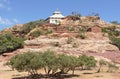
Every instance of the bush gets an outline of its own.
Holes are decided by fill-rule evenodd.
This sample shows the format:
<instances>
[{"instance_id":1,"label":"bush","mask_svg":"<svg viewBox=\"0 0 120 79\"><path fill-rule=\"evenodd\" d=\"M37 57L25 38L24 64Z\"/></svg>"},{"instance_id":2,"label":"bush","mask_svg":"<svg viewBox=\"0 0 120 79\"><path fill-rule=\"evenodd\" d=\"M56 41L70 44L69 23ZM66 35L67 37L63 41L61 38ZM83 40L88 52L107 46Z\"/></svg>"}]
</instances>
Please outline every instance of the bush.
<instances>
[{"instance_id":1,"label":"bush","mask_svg":"<svg viewBox=\"0 0 120 79\"><path fill-rule=\"evenodd\" d=\"M112 37L110 37L110 39L113 45L117 46L119 49L120 51L120 38Z\"/></svg>"},{"instance_id":2,"label":"bush","mask_svg":"<svg viewBox=\"0 0 120 79\"><path fill-rule=\"evenodd\" d=\"M51 30L48 30L44 33L47 34L45 35L50 34L54 32Z\"/></svg>"},{"instance_id":3,"label":"bush","mask_svg":"<svg viewBox=\"0 0 120 79\"><path fill-rule=\"evenodd\" d=\"M10 52L15 50L19 48L22 48L24 45L23 39L16 37L11 34L1 34L0 37L0 54L2 54L6 52Z\"/></svg>"},{"instance_id":4,"label":"bush","mask_svg":"<svg viewBox=\"0 0 120 79\"><path fill-rule=\"evenodd\" d=\"M71 26L67 29L70 31L74 31L76 29L72 26Z\"/></svg>"},{"instance_id":5,"label":"bush","mask_svg":"<svg viewBox=\"0 0 120 79\"><path fill-rule=\"evenodd\" d=\"M57 47L60 46L59 42L54 42L53 45Z\"/></svg>"},{"instance_id":6,"label":"bush","mask_svg":"<svg viewBox=\"0 0 120 79\"><path fill-rule=\"evenodd\" d=\"M21 33L27 34L28 33L37 26L41 24L44 24L45 22L45 20L41 19L36 21L35 21L24 24L24 25L21 29Z\"/></svg>"},{"instance_id":7,"label":"bush","mask_svg":"<svg viewBox=\"0 0 120 79\"><path fill-rule=\"evenodd\" d=\"M85 39L86 38L85 33L80 33L75 37L78 38Z\"/></svg>"},{"instance_id":8,"label":"bush","mask_svg":"<svg viewBox=\"0 0 120 79\"><path fill-rule=\"evenodd\" d=\"M30 34L33 38L36 37L40 36L42 33L40 30L36 30L31 33Z\"/></svg>"}]
</instances>

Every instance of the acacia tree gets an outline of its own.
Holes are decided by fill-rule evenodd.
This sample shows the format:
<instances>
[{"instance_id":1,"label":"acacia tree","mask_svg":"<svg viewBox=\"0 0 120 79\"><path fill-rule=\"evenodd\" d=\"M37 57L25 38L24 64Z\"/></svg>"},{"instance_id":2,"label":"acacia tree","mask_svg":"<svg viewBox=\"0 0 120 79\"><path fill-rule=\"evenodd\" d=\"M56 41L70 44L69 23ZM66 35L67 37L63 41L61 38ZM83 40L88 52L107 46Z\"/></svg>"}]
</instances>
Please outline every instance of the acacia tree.
<instances>
[{"instance_id":1,"label":"acacia tree","mask_svg":"<svg viewBox=\"0 0 120 79\"><path fill-rule=\"evenodd\" d=\"M62 55L59 55L58 61L59 65L60 73L67 73L70 69L70 67L69 67L71 63L69 56L64 54L60 54Z\"/></svg>"},{"instance_id":2,"label":"acacia tree","mask_svg":"<svg viewBox=\"0 0 120 79\"><path fill-rule=\"evenodd\" d=\"M74 74L74 71L75 69L78 65L78 61L77 57L73 56L69 56L64 54L60 54L62 55L59 55L58 60L59 65L60 73L66 73L71 70L73 71L72 74Z\"/></svg>"},{"instance_id":3,"label":"acacia tree","mask_svg":"<svg viewBox=\"0 0 120 79\"><path fill-rule=\"evenodd\" d=\"M22 71L26 71L32 75L35 76L33 75L38 74L37 71L37 70L42 68L44 65L44 63L41 58L42 58L41 55L38 54L34 52L35 53L31 52L27 52L23 54L19 54L11 58L9 62L7 62L7 65L11 65L12 67L13 68L21 72Z\"/></svg>"},{"instance_id":4,"label":"acacia tree","mask_svg":"<svg viewBox=\"0 0 120 79\"><path fill-rule=\"evenodd\" d=\"M79 66L83 68L81 69L91 69L91 68L96 66L96 61L93 56L87 57L89 56L83 55L82 55L78 57Z\"/></svg>"},{"instance_id":5,"label":"acacia tree","mask_svg":"<svg viewBox=\"0 0 120 79\"><path fill-rule=\"evenodd\" d=\"M43 51L42 58L43 62L44 60L45 66L44 64L44 69L47 75L48 74L49 75L51 71L51 74L55 74L58 68L58 65L57 58L54 51L48 50L44 52Z\"/></svg>"},{"instance_id":6,"label":"acacia tree","mask_svg":"<svg viewBox=\"0 0 120 79\"><path fill-rule=\"evenodd\" d=\"M71 61L70 66L71 71L72 69L72 74L74 74L75 68L79 66L78 62L78 58L74 56L69 56Z\"/></svg>"}]
</instances>

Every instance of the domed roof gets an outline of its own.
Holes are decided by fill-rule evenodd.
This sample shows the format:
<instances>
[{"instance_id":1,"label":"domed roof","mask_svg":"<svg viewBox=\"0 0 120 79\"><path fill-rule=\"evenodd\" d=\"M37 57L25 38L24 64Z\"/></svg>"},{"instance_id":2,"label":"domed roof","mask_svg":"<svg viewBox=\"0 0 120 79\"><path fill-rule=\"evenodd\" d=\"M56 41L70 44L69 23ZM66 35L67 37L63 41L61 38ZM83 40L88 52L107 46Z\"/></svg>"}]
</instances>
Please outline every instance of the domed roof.
<instances>
[{"instance_id":1,"label":"domed roof","mask_svg":"<svg viewBox=\"0 0 120 79\"><path fill-rule=\"evenodd\" d=\"M53 14L62 14L59 10L58 8L56 11L55 10Z\"/></svg>"},{"instance_id":2,"label":"domed roof","mask_svg":"<svg viewBox=\"0 0 120 79\"><path fill-rule=\"evenodd\" d=\"M64 17L61 12L57 9L58 10L54 11L53 15L49 17L52 18L64 18Z\"/></svg>"}]
</instances>

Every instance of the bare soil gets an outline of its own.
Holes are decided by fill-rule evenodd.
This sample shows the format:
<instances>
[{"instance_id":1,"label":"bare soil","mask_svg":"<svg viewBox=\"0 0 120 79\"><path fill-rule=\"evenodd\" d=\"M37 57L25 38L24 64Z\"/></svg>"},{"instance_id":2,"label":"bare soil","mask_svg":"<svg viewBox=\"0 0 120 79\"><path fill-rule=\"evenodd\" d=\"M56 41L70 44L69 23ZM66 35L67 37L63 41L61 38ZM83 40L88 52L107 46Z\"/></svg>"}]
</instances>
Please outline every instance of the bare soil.
<instances>
[{"instance_id":1,"label":"bare soil","mask_svg":"<svg viewBox=\"0 0 120 79\"><path fill-rule=\"evenodd\" d=\"M96 74L97 69L98 68L91 70L76 70L75 72L75 76L74 74L73 76L71 71L67 74L57 77L53 77L47 78L49 77L41 76L43 77L39 79L119 79L120 75L119 71L112 73L110 73L106 72L107 68L103 68L102 71L103 72L97 73ZM27 72L19 72L15 70L16 71L10 70L12 69L8 67L3 65L3 62L1 62L0 65L0 79L30 79L26 77L28 77L28 76ZM45 70L40 70L39 73L45 74L44 71ZM39 78L34 78L37 79ZM32 77L31 79L33 79Z\"/></svg>"}]
</instances>

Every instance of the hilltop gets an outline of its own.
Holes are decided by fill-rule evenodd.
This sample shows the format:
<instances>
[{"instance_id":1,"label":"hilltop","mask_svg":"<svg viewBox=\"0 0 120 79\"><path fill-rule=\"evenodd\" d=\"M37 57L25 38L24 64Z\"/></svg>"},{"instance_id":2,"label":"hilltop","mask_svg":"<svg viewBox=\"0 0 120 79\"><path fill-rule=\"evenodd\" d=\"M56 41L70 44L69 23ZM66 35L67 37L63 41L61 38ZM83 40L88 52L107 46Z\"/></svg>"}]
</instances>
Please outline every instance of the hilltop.
<instances>
[{"instance_id":1,"label":"hilltop","mask_svg":"<svg viewBox=\"0 0 120 79\"><path fill-rule=\"evenodd\" d=\"M12 57L16 55L23 54L23 53L31 51L36 52L44 52L47 50L51 50L55 52L57 54L64 54L68 56L74 56L76 57L84 55L89 56L87 57L92 56L98 61L97 63L101 60L112 63L114 60L115 66L119 66L120 62L120 50L119 52L120 46L120 25L118 24L112 23L108 23L104 21L98 16L87 16L69 15L71 16L66 16L66 17L56 24L49 23L48 19L45 20L41 19L36 21L32 21L28 23L24 24L18 24L13 26L13 27L5 29L0 32L1 36L0 37L1 40L0 41L1 46L0 47L0 67L2 68L1 71L5 71L7 72L3 72L1 75L1 77L10 79L14 77L19 77L17 76L13 76L14 72L15 74L19 74L20 77L27 74L26 72L20 73L16 71L7 71L11 69L3 65L6 62ZM106 79L106 75L112 79L117 78L119 77L118 72L117 70L113 77L113 73L108 73L104 72L100 73L96 73L96 69L89 72L95 73L93 74L83 74L90 71L87 71L89 70L80 72L77 70L74 71L81 75L86 79L90 77L88 76L91 76L91 78L97 78L97 76L99 76L103 79ZM82 78L81 76L79 77L72 77L69 79L78 78ZM10 72L12 73L8 75L8 72ZM97 68L99 67L97 64ZM69 75L71 74L67 74L65 75ZM106 71L107 69L103 70ZM43 72L43 70L40 71ZM7 75L8 77L5 76Z\"/></svg>"},{"instance_id":2,"label":"hilltop","mask_svg":"<svg viewBox=\"0 0 120 79\"><path fill-rule=\"evenodd\" d=\"M17 37L21 37L25 39L25 44L23 49L19 49L22 51L30 51L28 50L37 51L42 51L47 49L51 49L60 53L65 53L73 55L77 55L76 56L83 53L93 52L98 53L115 52L119 52L119 48L112 44L111 43L111 39L110 41L109 36L111 33L115 35L114 36L119 37L119 30L120 30L119 25L105 22L98 16L85 16L69 15L71 16L67 16L58 24L51 24L46 20L41 19L41 20L34 21L24 24L18 24L10 28L5 29L2 31L1 32L2 34L7 33L11 33L15 36ZM114 33L112 30L115 30L115 34ZM116 33L117 33L118 33L117 36ZM14 51L17 52L19 51Z\"/></svg>"}]
</instances>

